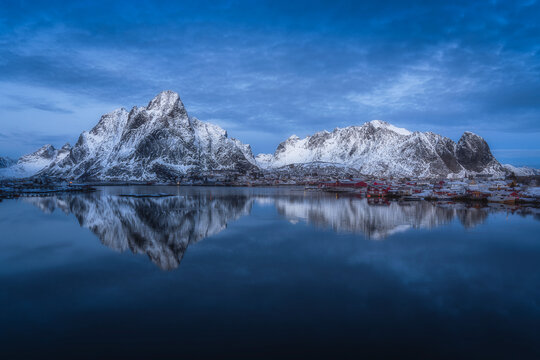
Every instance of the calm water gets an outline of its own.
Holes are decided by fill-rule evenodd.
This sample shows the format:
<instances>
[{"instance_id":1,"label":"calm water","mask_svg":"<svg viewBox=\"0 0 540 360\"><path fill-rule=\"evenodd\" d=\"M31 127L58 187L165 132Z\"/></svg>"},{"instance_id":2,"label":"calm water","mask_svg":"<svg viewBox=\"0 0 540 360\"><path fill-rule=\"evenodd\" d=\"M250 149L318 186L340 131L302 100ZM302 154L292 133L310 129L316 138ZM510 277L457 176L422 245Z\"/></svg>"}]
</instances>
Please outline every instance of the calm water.
<instances>
[{"instance_id":1,"label":"calm water","mask_svg":"<svg viewBox=\"0 0 540 360\"><path fill-rule=\"evenodd\" d=\"M469 208L463 205L439 205L423 202L403 204L369 204L364 200L286 189L110 187L93 194L12 200L0 202L0 351L5 359L54 357L125 358L291 357L372 357L461 358L540 358L540 210L507 207ZM175 193L175 198L126 198L118 193Z\"/></svg>"}]
</instances>

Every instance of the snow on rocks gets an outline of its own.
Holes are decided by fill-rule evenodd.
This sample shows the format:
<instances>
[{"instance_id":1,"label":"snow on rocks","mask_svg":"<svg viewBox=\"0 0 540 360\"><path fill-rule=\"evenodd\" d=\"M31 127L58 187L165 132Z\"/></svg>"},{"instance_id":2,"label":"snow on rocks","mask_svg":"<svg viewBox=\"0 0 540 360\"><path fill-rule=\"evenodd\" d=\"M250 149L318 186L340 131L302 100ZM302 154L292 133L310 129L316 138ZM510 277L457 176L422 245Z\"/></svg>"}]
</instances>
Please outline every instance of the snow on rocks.
<instances>
[{"instance_id":1,"label":"snow on rocks","mask_svg":"<svg viewBox=\"0 0 540 360\"><path fill-rule=\"evenodd\" d=\"M340 174L392 177L458 179L473 175L500 177L513 173L519 176L538 175L539 170L501 165L493 156L486 141L475 133L465 132L457 143L446 137L430 132L412 132L380 120L373 120L362 125L337 128L330 132L325 130L303 138L293 135L278 145L274 154L259 154L255 159L249 145L228 137L227 132L220 127L189 116L178 94L172 91L163 91L143 107L134 107L129 111L123 108L104 114L94 128L81 134L73 149L68 144L59 150L48 144L32 154L22 157L16 164L6 167L7 161L0 162L0 177L22 178L37 175L44 175L59 179L110 181L179 182L180 178L200 177L204 174L233 173L233 178L250 174L273 173L300 177L304 174Z\"/></svg>"},{"instance_id":2,"label":"snow on rocks","mask_svg":"<svg viewBox=\"0 0 540 360\"><path fill-rule=\"evenodd\" d=\"M504 164L503 167L511 173L513 173L517 176L529 176L540 175L540 169L536 169L531 167L518 167L508 164Z\"/></svg>"},{"instance_id":3,"label":"snow on rocks","mask_svg":"<svg viewBox=\"0 0 540 360\"><path fill-rule=\"evenodd\" d=\"M486 174L504 176L506 171L493 156L485 140L469 131L465 133L457 144L450 139L431 132L421 133L399 128L380 120L374 120L359 126L352 126L344 128L336 128L332 132L322 131L302 139L293 135L279 145L272 157L266 154L257 156L257 161L262 168L275 169L298 164L313 164L315 168L321 163L337 164L353 168L366 175L424 178L433 177L462 177L472 174Z\"/></svg>"},{"instance_id":4,"label":"snow on rocks","mask_svg":"<svg viewBox=\"0 0 540 360\"><path fill-rule=\"evenodd\" d=\"M61 149L57 149L53 146L49 144L43 146L33 153L21 157L16 163L4 168L0 169L0 178L24 178L32 176L45 169L53 163L62 160L68 156L71 150L71 146L67 143Z\"/></svg>"},{"instance_id":5,"label":"snow on rocks","mask_svg":"<svg viewBox=\"0 0 540 360\"><path fill-rule=\"evenodd\" d=\"M189 116L177 93L170 91L164 91L151 100L146 107L134 107L129 113L124 109L119 109L103 116L99 122L91 131L83 133L69 155L64 159L56 161L43 171L44 175L60 178L107 181L170 181L183 176L191 172L198 173L205 171L232 171L247 172L258 168L249 146L228 137L227 132L218 126L204 122Z\"/></svg>"}]
</instances>

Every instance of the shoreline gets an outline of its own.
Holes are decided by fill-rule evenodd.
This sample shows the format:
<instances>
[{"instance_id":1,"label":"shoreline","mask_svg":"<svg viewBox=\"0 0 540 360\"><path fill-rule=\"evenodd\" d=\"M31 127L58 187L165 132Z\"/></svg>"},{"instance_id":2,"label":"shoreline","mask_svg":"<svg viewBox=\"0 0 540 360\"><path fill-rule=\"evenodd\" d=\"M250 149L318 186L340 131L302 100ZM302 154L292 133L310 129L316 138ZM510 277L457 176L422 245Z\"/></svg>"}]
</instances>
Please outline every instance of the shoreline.
<instances>
[{"instance_id":1,"label":"shoreline","mask_svg":"<svg viewBox=\"0 0 540 360\"><path fill-rule=\"evenodd\" d=\"M0 201L4 199L15 199L23 197L45 197L63 194L75 194L92 193L98 191L97 187L163 187L186 188L200 187L209 188L213 187L226 188L289 188L305 192L326 194L338 197L347 197L365 199L375 204L387 202L398 202L403 203L423 201L448 203L483 204L483 205L492 204L514 205L519 206L526 205L536 207L540 207L540 198L521 198L510 201L490 201L487 197L479 198L473 198L461 195L460 196L445 198L439 198L431 196L418 196L416 197L404 195L389 194L373 196L354 189L335 189L306 187L305 185L289 184L281 184L265 185L261 184L253 185L196 184L198 185L174 184L123 183L83 183L79 184L73 184L66 186L58 186L52 185L42 186L36 185L27 187L20 185L11 188L6 186L0 187ZM174 194L124 194L118 196L138 198L158 198L162 197L175 196Z\"/></svg>"}]
</instances>

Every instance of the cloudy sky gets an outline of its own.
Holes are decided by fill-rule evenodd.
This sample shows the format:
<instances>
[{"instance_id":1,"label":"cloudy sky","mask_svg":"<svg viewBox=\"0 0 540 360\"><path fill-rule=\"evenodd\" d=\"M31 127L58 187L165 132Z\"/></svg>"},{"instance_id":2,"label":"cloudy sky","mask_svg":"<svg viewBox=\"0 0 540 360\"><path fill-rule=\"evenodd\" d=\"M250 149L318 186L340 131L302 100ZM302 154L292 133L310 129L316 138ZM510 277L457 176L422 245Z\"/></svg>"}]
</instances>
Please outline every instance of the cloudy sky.
<instances>
[{"instance_id":1,"label":"cloudy sky","mask_svg":"<svg viewBox=\"0 0 540 360\"><path fill-rule=\"evenodd\" d=\"M75 142L80 132L91 128L102 114L117 108L144 105L162 89L178 91L190 115L221 125L234 137L251 144L255 153L274 151L278 143L292 134L304 136L321 130L360 124L373 119L381 119L411 130L433 131L457 140L466 129L485 137L501 162L540 167L540 3L534 0L494 1L295 1L125 1L49 1L3 1L0 12L0 155L19 156L49 142L56 146Z\"/></svg>"}]
</instances>

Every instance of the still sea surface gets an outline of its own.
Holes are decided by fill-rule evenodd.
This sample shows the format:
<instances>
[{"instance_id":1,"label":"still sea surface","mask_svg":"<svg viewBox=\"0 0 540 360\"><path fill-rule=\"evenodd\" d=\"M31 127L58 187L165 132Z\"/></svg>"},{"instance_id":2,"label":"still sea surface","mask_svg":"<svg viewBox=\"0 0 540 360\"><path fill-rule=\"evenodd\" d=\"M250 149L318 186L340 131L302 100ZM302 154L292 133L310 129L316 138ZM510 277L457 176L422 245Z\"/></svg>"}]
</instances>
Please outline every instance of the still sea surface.
<instances>
[{"instance_id":1,"label":"still sea surface","mask_svg":"<svg viewBox=\"0 0 540 360\"><path fill-rule=\"evenodd\" d=\"M0 206L0 357L4 359L29 358L319 358L475 358L540 359L540 209L500 205L485 207L424 202L369 203L364 199L305 191L301 188L132 187L102 187L95 193L1 201ZM144 194L168 193L175 196L156 198L121 197L120 194Z\"/></svg>"}]
</instances>

